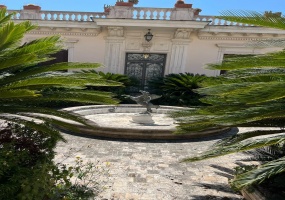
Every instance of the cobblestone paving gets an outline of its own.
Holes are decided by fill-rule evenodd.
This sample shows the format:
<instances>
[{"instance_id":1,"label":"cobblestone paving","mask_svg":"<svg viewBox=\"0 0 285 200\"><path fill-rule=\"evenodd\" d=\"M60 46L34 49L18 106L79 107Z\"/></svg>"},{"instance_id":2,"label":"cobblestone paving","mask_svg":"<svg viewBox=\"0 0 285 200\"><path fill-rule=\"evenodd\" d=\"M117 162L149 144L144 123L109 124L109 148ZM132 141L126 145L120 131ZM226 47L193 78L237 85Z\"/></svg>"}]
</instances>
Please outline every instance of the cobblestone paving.
<instances>
[{"instance_id":1,"label":"cobblestone paving","mask_svg":"<svg viewBox=\"0 0 285 200\"><path fill-rule=\"evenodd\" d=\"M57 152L56 161L61 162L68 154L68 158L64 160L64 163L73 163L76 156L80 156L85 160L91 161L110 162L110 178L107 189L103 191L97 199L104 200L187 200L209 199L236 200L243 198L238 194L233 192L227 185L228 179L232 177L232 169L246 157L242 154L236 154L208 160L191 163L179 163L185 157L197 154L212 147L210 146L221 138L237 132L237 130L233 130L228 133L219 136L185 141L168 142L166 141L155 142L137 141L130 141L124 140L120 141L91 138L66 134L62 134L68 143L59 143L57 147Z\"/></svg>"}]
</instances>

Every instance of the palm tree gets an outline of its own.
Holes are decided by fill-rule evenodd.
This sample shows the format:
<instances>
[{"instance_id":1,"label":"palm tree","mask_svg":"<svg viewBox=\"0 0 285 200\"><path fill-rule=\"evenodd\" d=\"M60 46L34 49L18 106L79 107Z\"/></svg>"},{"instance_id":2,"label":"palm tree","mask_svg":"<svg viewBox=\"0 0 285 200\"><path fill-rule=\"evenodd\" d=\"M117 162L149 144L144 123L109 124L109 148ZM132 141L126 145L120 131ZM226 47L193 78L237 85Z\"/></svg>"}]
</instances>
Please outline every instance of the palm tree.
<instances>
[{"instance_id":1,"label":"palm tree","mask_svg":"<svg viewBox=\"0 0 285 200\"><path fill-rule=\"evenodd\" d=\"M71 124L61 119L68 119L85 124L84 120L73 115L46 106L47 105L72 102L84 104L95 104L118 103L112 97L111 93L88 89L104 86L121 86L120 83L102 78L99 74L84 71L77 73L72 73L62 72L71 69L87 69L99 67L101 64L81 63L60 63L46 66L37 64L53 59L51 55L62 49L60 37L56 36L41 38L21 45L21 41L26 33L36 27L29 22L14 23L11 18L14 14L7 14L5 9L0 9L0 124L6 120L10 122L4 127L1 126L0 137L0 151L1 155L0 162L0 189L1 193L0 198L9 199L46 199L53 194L53 190L57 190L57 181L61 179L59 175L65 173L64 177L65 181L67 174L54 164L53 159L55 154L54 150L56 143L60 140L64 140L57 130L50 125L60 125L70 129L76 129L76 125ZM40 119L49 123L36 123L30 120ZM19 124L10 124L11 121ZM67 185L67 189L72 186Z\"/></svg>"},{"instance_id":2,"label":"palm tree","mask_svg":"<svg viewBox=\"0 0 285 200\"><path fill-rule=\"evenodd\" d=\"M229 58L220 64L210 64L208 68L218 70L227 70L227 74L215 79L207 79L203 84L203 88L195 90L200 94L206 96L199 100L211 105L172 115L181 123L177 133L188 133L194 131L201 130L213 127L259 126L268 127L277 127L273 130L258 130L236 135L218 142L213 148L199 156L184 159L183 161L195 161L253 149L276 144L281 144L285 142L285 138L283 134L276 135L272 136L272 134L283 133L285 114L285 94L284 90L285 86L285 50L263 55L253 55ZM264 180L277 174L284 173L285 169L285 157L280 158L266 163L257 168L236 176L231 182L232 187L239 189L263 182ZM274 28L285 29L285 18L276 16L264 16L263 14L255 12L232 12L228 11L223 13L222 19L238 22ZM257 136L266 136L268 137L255 138Z\"/></svg>"},{"instance_id":3,"label":"palm tree","mask_svg":"<svg viewBox=\"0 0 285 200\"><path fill-rule=\"evenodd\" d=\"M75 120L84 123L84 121L72 115L43 106L47 104L56 103L59 101L64 102L70 102L99 104L116 103L117 101L113 99L111 93L104 92L100 91L88 90L87 86L117 86L122 84L113 81L105 80L98 74L86 72L76 73L72 73L62 72L62 70L75 69L84 69L97 68L101 64L81 63L60 63L47 66L40 66L36 64L53 59L51 55L62 49L60 36L44 37L21 45L21 41L27 32L35 28L29 21L18 23L11 21L12 14L7 14L5 9L0 9L0 119L14 121L20 120L24 123L25 116L29 116L33 112L33 118L41 118L48 122L66 124L47 115L53 115ZM47 132L49 128L44 128ZM38 114L46 114L40 116Z\"/></svg>"}]
</instances>

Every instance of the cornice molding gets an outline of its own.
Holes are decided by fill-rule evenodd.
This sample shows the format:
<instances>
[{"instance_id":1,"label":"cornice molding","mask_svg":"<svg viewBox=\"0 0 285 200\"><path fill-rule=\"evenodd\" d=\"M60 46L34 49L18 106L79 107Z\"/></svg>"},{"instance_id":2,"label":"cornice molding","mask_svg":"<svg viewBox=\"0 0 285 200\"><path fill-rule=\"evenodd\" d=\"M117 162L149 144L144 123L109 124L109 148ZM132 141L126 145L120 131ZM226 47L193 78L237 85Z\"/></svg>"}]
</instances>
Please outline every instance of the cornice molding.
<instances>
[{"instance_id":1,"label":"cornice molding","mask_svg":"<svg viewBox=\"0 0 285 200\"><path fill-rule=\"evenodd\" d=\"M200 40L226 40L245 41L252 41L257 40L255 41L261 40L282 38L282 39L285 38L285 34L270 34L252 33L239 33L231 32L233 33L217 32L199 32L198 35L197 35Z\"/></svg>"},{"instance_id":2,"label":"cornice molding","mask_svg":"<svg viewBox=\"0 0 285 200\"><path fill-rule=\"evenodd\" d=\"M191 39L173 39L171 40L173 45L187 45L193 40Z\"/></svg>"},{"instance_id":3,"label":"cornice molding","mask_svg":"<svg viewBox=\"0 0 285 200\"><path fill-rule=\"evenodd\" d=\"M94 33L90 32L61 32L55 31L57 32L53 31L39 31L35 30L37 31L31 31L27 34L40 35L55 35L72 36L79 36L94 37L99 35L99 32L92 32Z\"/></svg>"},{"instance_id":4,"label":"cornice molding","mask_svg":"<svg viewBox=\"0 0 285 200\"><path fill-rule=\"evenodd\" d=\"M186 28L203 29L209 22L189 21L183 21L163 20L144 20L124 19L112 19L108 18L102 19L97 18L93 20L97 26L112 26L131 27L138 27L157 28Z\"/></svg>"},{"instance_id":5,"label":"cornice molding","mask_svg":"<svg viewBox=\"0 0 285 200\"><path fill-rule=\"evenodd\" d=\"M198 30L198 31L197 35L199 39L204 40L240 40L244 41L259 40L282 38L285 38L285 31L276 29L260 27L249 27L227 26L215 26L211 27L209 26L204 29Z\"/></svg>"}]
</instances>

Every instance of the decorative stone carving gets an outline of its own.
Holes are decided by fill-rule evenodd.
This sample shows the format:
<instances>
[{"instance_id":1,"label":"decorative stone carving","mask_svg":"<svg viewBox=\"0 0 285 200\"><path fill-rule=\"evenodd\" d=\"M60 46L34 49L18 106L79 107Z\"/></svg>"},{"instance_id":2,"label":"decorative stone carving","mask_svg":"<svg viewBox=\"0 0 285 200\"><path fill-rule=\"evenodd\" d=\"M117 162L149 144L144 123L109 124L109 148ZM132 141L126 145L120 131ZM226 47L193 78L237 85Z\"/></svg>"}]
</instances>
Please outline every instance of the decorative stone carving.
<instances>
[{"instance_id":1,"label":"decorative stone carving","mask_svg":"<svg viewBox=\"0 0 285 200\"><path fill-rule=\"evenodd\" d=\"M186 29L178 28L175 33L174 38L177 39L189 39L192 29Z\"/></svg>"},{"instance_id":2,"label":"decorative stone carving","mask_svg":"<svg viewBox=\"0 0 285 200\"><path fill-rule=\"evenodd\" d=\"M124 31L123 27L108 27L108 36L111 37L123 37L124 35Z\"/></svg>"}]
</instances>

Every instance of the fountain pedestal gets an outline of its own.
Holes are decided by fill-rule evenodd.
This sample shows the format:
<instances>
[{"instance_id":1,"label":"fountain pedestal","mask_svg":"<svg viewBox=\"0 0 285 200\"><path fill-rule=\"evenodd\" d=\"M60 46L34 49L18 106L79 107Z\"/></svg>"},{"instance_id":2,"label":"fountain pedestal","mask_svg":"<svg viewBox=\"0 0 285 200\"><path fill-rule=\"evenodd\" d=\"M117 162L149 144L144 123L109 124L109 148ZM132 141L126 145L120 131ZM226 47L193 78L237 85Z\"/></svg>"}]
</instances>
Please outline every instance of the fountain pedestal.
<instances>
[{"instance_id":1,"label":"fountain pedestal","mask_svg":"<svg viewBox=\"0 0 285 200\"><path fill-rule=\"evenodd\" d=\"M140 113L138 114L134 114L136 115L132 116L132 118L131 122L144 125L151 125L155 123L153 119L152 118L151 114L147 113Z\"/></svg>"}]
</instances>

